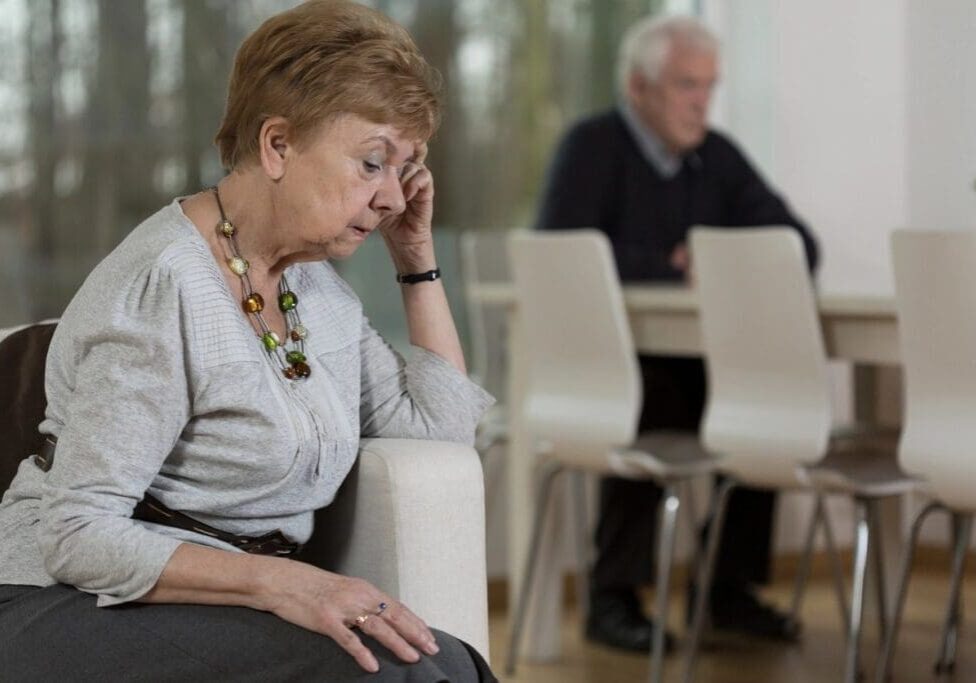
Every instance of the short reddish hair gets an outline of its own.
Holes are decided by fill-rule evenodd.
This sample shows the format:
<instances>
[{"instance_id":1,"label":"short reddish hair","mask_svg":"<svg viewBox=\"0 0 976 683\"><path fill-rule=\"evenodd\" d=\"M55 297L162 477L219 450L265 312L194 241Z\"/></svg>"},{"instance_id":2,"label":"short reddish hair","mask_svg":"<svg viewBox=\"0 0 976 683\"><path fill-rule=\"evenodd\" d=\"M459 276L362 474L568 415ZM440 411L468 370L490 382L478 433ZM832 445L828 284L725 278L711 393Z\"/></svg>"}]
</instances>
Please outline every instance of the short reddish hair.
<instances>
[{"instance_id":1,"label":"short reddish hair","mask_svg":"<svg viewBox=\"0 0 976 683\"><path fill-rule=\"evenodd\" d=\"M394 125L406 135L427 141L434 133L440 123L440 75L427 63L407 31L380 12L348 0L312 0L270 18L244 41L237 53L229 85L225 113L215 140L224 168L231 170L256 158L261 125L273 115L286 118L299 142L321 123L342 114L355 114L373 122Z\"/></svg>"}]
</instances>

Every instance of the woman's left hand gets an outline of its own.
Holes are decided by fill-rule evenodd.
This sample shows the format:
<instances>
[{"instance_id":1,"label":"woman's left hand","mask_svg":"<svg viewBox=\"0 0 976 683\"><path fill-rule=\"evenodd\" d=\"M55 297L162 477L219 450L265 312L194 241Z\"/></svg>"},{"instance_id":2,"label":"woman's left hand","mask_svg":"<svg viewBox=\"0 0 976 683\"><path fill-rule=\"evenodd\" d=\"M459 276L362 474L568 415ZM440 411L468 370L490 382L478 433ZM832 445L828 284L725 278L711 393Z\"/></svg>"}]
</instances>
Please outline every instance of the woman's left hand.
<instances>
[{"instance_id":1,"label":"woman's left hand","mask_svg":"<svg viewBox=\"0 0 976 683\"><path fill-rule=\"evenodd\" d=\"M401 256L411 261L421 255L416 251L428 249L432 244L432 225L434 186L432 174L424 164L428 149L426 143L418 145L416 159L405 164L400 179L405 205L403 212L388 217L381 222L379 228L395 260Z\"/></svg>"}]
</instances>

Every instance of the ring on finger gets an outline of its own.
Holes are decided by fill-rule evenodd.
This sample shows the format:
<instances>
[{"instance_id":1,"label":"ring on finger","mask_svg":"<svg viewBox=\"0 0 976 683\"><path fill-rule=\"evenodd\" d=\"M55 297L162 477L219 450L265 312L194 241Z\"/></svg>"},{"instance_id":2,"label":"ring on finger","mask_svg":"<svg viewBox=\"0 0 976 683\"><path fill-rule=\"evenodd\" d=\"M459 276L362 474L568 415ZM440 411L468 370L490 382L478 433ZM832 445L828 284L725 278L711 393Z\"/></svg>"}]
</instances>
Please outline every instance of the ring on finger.
<instances>
[{"instance_id":1,"label":"ring on finger","mask_svg":"<svg viewBox=\"0 0 976 683\"><path fill-rule=\"evenodd\" d=\"M377 616L382 615L385 610L389 607L388 603L384 602L380 602L382 603L379 603L378 608L375 614Z\"/></svg>"},{"instance_id":2,"label":"ring on finger","mask_svg":"<svg viewBox=\"0 0 976 683\"><path fill-rule=\"evenodd\" d=\"M358 616L354 619L353 627L361 629L372 615L365 613Z\"/></svg>"}]
</instances>

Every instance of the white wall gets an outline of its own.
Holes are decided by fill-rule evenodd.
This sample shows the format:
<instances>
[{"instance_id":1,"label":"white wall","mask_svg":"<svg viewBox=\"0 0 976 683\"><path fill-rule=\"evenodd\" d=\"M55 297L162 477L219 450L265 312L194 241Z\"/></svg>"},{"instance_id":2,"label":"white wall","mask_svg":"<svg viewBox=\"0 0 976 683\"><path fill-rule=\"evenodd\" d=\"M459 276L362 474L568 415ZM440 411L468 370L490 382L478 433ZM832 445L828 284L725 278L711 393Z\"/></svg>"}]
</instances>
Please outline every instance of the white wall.
<instances>
[{"instance_id":1,"label":"white wall","mask_svg":"<svg viewBox=\"0 0 976 683\"><path fill-rule=\"evenodd\" d=\"M907 79L910 98L908 106L908 146L909 226L921 228L939 227L955 229L976 227L976 100L976 3L971 0L928 0L908 3L907 13L909 30Z\"/></svg>"},{"instance_id":2,"label":"white wall","mask_svg":"<svg viewBox=\"0 0 976 683\"><path fill-rule=\"evenodd\" d=\"M971 0L817 0L704 0L704 17L723 38L723 84L716 101L715 123L730 132L818 235L823 252L818 284L823 292L892 292L889 233L900 227L973 229L976 225L976 50L976 3ZM795 549L808 508L804 501L789 496L782 505L777 540L780 549ZM842 370L838 372L838 413L847 413L848 387ZM946 526L941 520L925 525L929 541L944 537ZM836 521L850 516L847 510L835 509ZM849 525L844 525L839 536L850 539Z\"/></svg>"},{"instance_id":3,"label":"white wall","mask_svg":"<svg viewBox=\"0 0 976 683\"><path fill-rule=\"evenodd\" d=\"M725 90L720 117L724 126L736 137L819 237L824 255L818 280L825 291L891 291L887 233L908 222L907 153L906 0L819 0L815 2L780 2L773 0L711 0L705 11L723 37Z\"/></svg>"}]
</instances>

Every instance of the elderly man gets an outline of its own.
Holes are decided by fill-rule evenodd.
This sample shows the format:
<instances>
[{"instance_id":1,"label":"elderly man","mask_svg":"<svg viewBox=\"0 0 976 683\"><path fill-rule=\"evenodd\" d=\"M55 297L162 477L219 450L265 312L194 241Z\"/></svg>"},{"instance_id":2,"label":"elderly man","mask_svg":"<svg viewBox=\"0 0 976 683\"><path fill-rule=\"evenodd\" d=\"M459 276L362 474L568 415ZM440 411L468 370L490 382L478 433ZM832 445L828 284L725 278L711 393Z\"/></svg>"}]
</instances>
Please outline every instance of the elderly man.
<instances>
[{"instance_id":1,"label":"elderly man","mask_svg":"<svg viewBox=\"0 0 976 683\"><path fill-rule=\"evenodd\" d=\"M811 269L817 264L816 241L727 137L707 127L707 114L718 74L718 46L715 37L696 19L678 17L661 19L647 18L632 27L622 43L618 67L619 107L576 124L564 137L552 165L537 224L538 229L599 228L610 237L622 281L688 281L693 270L686 242L688 229L696 223L733 228L762 225L791 225L802 235ZM647 651L653 624L642 612L635 589L652 580L655 515L661 491L655 484L610 478L603 480L587 633L590 640L625 649ZM729 506L711 602L713 626L791 641L798 631L788 618L758 600L753 588L768 579L774 494L744 489L735 492ZM640 429L698 429L705 397L704 370L699 358L640 357L645 397Z\"/></svg>"}]
</instances>

